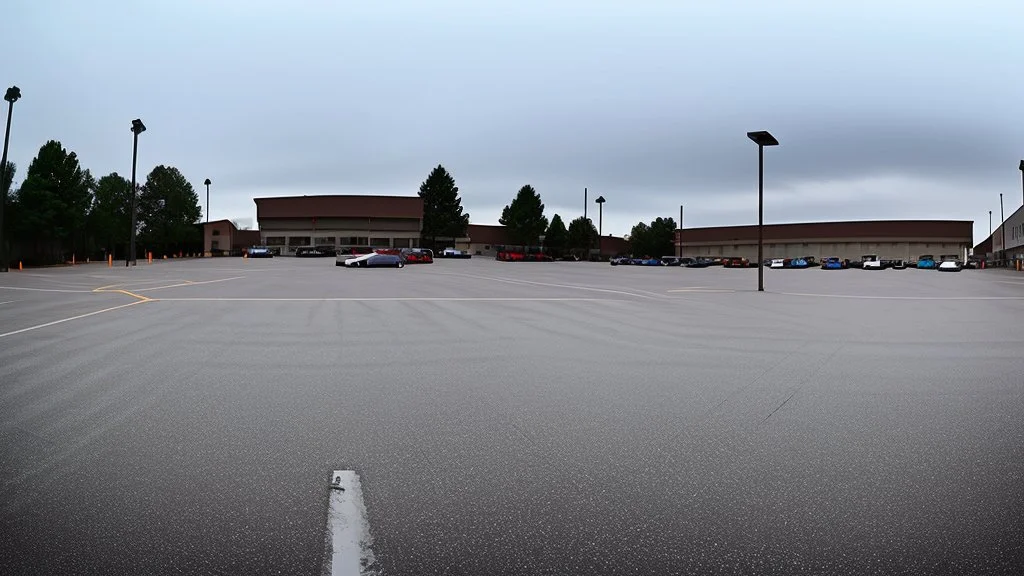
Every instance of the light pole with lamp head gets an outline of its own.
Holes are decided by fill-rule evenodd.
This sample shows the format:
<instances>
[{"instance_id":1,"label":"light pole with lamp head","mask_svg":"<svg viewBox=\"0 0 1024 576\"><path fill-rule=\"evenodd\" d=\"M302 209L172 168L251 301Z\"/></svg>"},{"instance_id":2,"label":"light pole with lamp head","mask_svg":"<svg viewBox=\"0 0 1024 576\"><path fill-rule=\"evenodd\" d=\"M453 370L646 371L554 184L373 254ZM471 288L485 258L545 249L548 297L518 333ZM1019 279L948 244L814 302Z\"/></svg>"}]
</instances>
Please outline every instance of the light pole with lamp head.
<instances>
[{"instance_id":1,"label":"light pole with lamp head","mask_svg":"<svg viewBox=\"0 0 1024 576\"><path fill-rule=\"evenodd\" d=\"M683 229L683 205L680 205L679 233L678 242L678 257L682 259L683 251L682 239Z\"/></svg>"},{"instance_id":2,"label":"light pole with lamp head","mask_svg":"<svg viewBox=\"0 0 1024 576\"><path fill-rule=\"evenodd\" d=\"M13 86L7 89L4 98L9 104L9 108L8 112L2 156L2 160L0 160L0 272L7 272L9 268L7 259L6 242L3 225L5 216L4 211L7 200L7 181L8 175L6 174L8 153L9 138L14 104L21 96L20 90L17 86Z\"/></svg>"},{"instance_id":3,"label":"light pole with lamp head","mask_svg":"<svg viewBox=\"0 0 1024 576\"><path fill-rule=\"evenodd\" d=\"M1021 171L1022 181L1022 200L1024 200L1024 160L1021 160L1019 166L1019 170Z\"/></svg>"},{"instance_id":4,"label":"light pole with lamp head","mask_svg":"<svg viewBox=\"0 0 1024 576\"><path fill-rule=\"evenodd\" d=\"M204 184L206 188L206 222L209 223L210 190L211 180L208 178L204 180Z\"/></svg>"},{"instance_id":5,"label":"light pole with lamp head","mask_svg":"<svg viewBox=\"0 0 1024 576\"><path fill-rule=\"evenodd\" d=\"M777 139L767 131L747 132L747 137L755 143L758 147L759 157L758 218L758 291L764 291L763 280L763 167L764 163L763 158L763 150L765 146L776 146L780 144Z\"/></svg>"},{"instance_id":6,"label":"light pole with lamp head","mask_svg":"<svg viewBox=\"0 0 1024 576\"><path fill-rule=\"evenodd\" d=\"M126 266L131 265L136 265L137 202L136 175L138 135L146 130L146 128L141 119L134 119L132 123L131 131L133 132L133 151L131 183L132 198L131 199L131 218L130 245L128 257L126 261Z\"/></svg>"},{"instance_id":7,"label":"light pole with lamp head","mask_svg":"<svg viewBox=\"0 0 1024 576\"><path fill-rule=\"evenodd\" d=\"M1003 195L1004 194L1000 193L1000 200L1001 222L1001 235L1002 245L1001 243L1003 258L999 258L1005 267L1008 264L1004 261L1006 252L1005 235L1005 218L1003 206Z\"/></svg>"},{"instance_id":8,"label":"light pole with lamp head","mask_svg":"<svg viewBox=\"0 0 1024 576\"><path fill-rule=\"evenodd\" d=\"M598 248L599 252L598 256L598 260L600 260L603 254L603 205L606 201L603 196L599 196L595 201L599 206L599 237Z\"/></svg>"}]
</instances>

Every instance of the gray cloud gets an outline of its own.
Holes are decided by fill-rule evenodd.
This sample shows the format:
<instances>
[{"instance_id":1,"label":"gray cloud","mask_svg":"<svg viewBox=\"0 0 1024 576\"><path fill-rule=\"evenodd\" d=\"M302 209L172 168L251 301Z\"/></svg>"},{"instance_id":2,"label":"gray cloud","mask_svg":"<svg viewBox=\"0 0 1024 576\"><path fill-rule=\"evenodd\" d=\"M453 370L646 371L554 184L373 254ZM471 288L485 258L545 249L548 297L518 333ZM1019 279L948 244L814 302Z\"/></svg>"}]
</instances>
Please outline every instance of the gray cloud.
<instances>
[{"instance_id":1,"label":"gray cloud","mask_svg":"<svg viewBox=\"0 0 1024 576\"><path fill-rule=\"evenodd\" d=\"M1024 5L1014 2L863 2L847 5L780 0L770 3L735 0L707 3L595 0L558 2L449 0L333 3L199 2L127 5L114 1L46 3L17 0L8 10L9 43L20 48L5 64L5 82L21 85L25 96L16 106L11 158L24 168L44 140L57 137L98 174L130 170L130 119L142 116L150 128L140 144L140 171L161 163L177 165L195 183L214 180L213 218L253 216L253 195L303 193L413 193L432 166L442 162L455 174L474 220L493 221L521 184L535 184L551 210L579 210L584 185L609 198L607 225L619 234L637 220L676 214L679 202L692 206L692 222L707 225L751 222L750 196L756 183L756 151L743 135L747 130L771 129L783 145L766 153L766 183L774 192L773 218L818 219L849 213L852 217L924 217L937 213L985 222L1004 190L1009 214L1019 203L1017 163L1024 152L1024 119L1016 113L1022 93L1017 58L1024 50L1017 23L1024 19Z\"/></svg>"}]
</instances>

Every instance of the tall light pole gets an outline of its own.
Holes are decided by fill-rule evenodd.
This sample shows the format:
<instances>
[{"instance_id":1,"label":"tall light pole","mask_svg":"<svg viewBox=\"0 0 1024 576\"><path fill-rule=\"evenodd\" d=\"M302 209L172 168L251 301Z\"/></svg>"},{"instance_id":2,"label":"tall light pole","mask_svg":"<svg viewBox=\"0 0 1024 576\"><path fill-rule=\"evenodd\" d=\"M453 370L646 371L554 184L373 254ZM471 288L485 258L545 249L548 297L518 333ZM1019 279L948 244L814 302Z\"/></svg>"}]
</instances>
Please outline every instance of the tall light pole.
<instances>
[{"instance_id":1,"label":"tall light pole","mask_svg":"<svg viewBox=\"0 0 1024 576\"><path fill-rule=\"evenodd\" d=\"M130 242L129 253L126 262L126 266L131 265L136 265L137 200L136 178L137 156L137 147L139 134L145 131L146 127L140 119L134 119L132 123L131 131L133 132L133 153L131 179L131 189L132 193L131 204L131 219Z\"/></svg>"},{"instance_id":2,"label":"tall light pole","mask_svg":"<svg viewBox=\"0 0 1024 576\"><path fill-rule=\"evenodd\" d=\"M763 167L764 163L763 150L765 146L776 146L780 144L777 139L767 131L747 132L747 137L758 145L759 161L759 171L758 202L759 206L758 217L758 259L757 263L758 271L758 291L764 291L763 282Z\"/></svg>"},{"instance_id":3,"label":"tall light pole","mask_svg":"<svg viewBox=\"0 0 1024 576\"><path fill-rule=\"evenodd\" d=\"M989 210L989 220L990 238L992 235L992 212L993 211Z\"/></svg>"},{"instance_id":4,"label":"tall light pole","mask_svg":"<svg viewBox=\"0 0 1024 576\"><path fill-rule=\"evenodd\" d=\"M599 196L595 201L599 207L599 239L598 246L599 252L598 257L599 261L603 253L603 205L606 201L603 196Z\"/></svg>"},{"instance_id":5,"label":"tall light pole","mask_svg":"<svg viewBox=\"0 0 1024 576\"><path fill-rule=\"evenodd\" d=\"M14 102L21 98L21 94L20 90L17 86L13 86L7 89L4 98L9 104L9 105L2 156L2 160L0 160L0 272L8 272L8 264L6 246L6 239L3 225L5 216L4 211L7 200L7 176L6 172L7 166L9 138L10 133Z\"/></svg>"},{"instance_id":6,"label":"tall light pole","mask_svg":"<svg viewBox=\"0 0 1024 576\"><path fill-rule=\"evenodd\" d=\"M208 177L204 182L206 189L206 222L209 223L210 197L210 189L211 181Z\"/></svg>"},{"instance_id":7,"label":"tall light pole","mask_svg":"<svg viewBox=\"0 0 1024 576\"><path fill-rule=\"evenodd\" d=\"M1022 201L1024 201L1024 160L1021 160L1019 166L1019 170L1021 171L1022 181Z\"/></svg>"},{"instance_id":8,"label":"tall light pole","mask_svg":"<svg viewBox=\"0 0 1024 576\"><path fill-rule=\"evenodd\" d=\"M1002 242L1001 246L1003 255L1005 255L1006 251L1005 236L1005 217L1003 207L1003 195L1004 194L1000 193L1000 200L1001 222L1001 238ZM1000 262L1004 259L1000 258Z\"/></svg>"},{"instance_id":9,"label":"tall light pole","mask_svg":"<svg viewBox=\"0 0 1024 576\"><path fill-rule=\"evenodd\" d=\"M678 256L681 258L683 254L682 244L683 222L683 205L680 205L679 233L678 244Z\"/></svg>"},{"instance_id":10,"label":"tall light pole","mask_svg":"<svg viewBox=\"0 0 1024 576\"><path fill-rule=\"evenodd\" d=\"M585 186L584 193L584 219L586 220L587 216L588 200L588 190Z\"/></svg>"}]
</instances>

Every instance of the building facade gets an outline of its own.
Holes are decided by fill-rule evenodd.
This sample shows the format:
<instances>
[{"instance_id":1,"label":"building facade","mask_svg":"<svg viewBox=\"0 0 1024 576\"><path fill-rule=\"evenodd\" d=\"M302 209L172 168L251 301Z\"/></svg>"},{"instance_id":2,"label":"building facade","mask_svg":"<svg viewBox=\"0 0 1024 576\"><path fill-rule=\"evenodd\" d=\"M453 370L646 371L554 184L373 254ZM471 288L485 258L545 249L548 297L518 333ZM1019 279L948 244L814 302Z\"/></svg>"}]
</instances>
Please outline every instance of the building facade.
<instances>
[{"instance_id":1,"label":"building facade","mask_svg":"<svg viewBox=\"0 0 1024 576\"><path fill-rule=\"evenodd\" d=\"M281 255L293 255L299 246L332 246L338 249L350 247L399 248L418 247L422 225L423 203L420 197L337 195L255 198L259 231L264 244L279 251Z\"/></svg>"},{"instance_id":2,"label":"building facade","mask_svg":"<svg viewBox=\"0 0 1024 576\"><path fill-rule=\"evenodd\" d=\"M764 225L763 249L765 258L790 258L812 256L818 259L833 256L858 261L862 255L876 254L885 259L900 259L911 260L925 254L935 255L956 254L965 259L973 244L973 221L901 220L897 221L863 221L778 224ZM756 260L758 247L758 227L754 225L707 228L688 228L676 232L676 247L684 256L697 257L736 256Z\"/></svg>"},{"instance_id":3,"label":"building facade","mask_svg":"<svg viewBox=\"0 0 1024 576\"><path fill-rule=\"evenodd\" d=\"M492 257L496 256L499 247L510 244L505 226L501 225L492 225L470 224L467 229L467 236L457 240L455 247L477 256ZM628 253L628 242L621 237L606 235L601 240L600 250L603 255L608 256ZM598 254L598 248L595 240L594 254ZM538 241L538 248L541 247Z\"/></svg>"},{"instance_id":4,"label":"building facade","mask_svg":"<svg viewBox=\"0 0 1024 576\"><path fill-rule=\"evenodd\" d=\"M261 244L261 239L259 231L251 230L239 230L231 220L220 220L203 224L203 251L206 256L226 254L237 254L251 246Z\"/></svg>"},{"instance_id":5,"label":"building facade","mask_svg":"<svg viewBox=\"0 0 1024 576\"><path fill-rule=\"evenodd\" d=\"M975 255L985 257L997 266L1005 265L1018 266L1017 262L1024 261L1024 205L1018 209L1003 223L994 230L991 236L974 248Z\"/></svg>"}]
</instances>

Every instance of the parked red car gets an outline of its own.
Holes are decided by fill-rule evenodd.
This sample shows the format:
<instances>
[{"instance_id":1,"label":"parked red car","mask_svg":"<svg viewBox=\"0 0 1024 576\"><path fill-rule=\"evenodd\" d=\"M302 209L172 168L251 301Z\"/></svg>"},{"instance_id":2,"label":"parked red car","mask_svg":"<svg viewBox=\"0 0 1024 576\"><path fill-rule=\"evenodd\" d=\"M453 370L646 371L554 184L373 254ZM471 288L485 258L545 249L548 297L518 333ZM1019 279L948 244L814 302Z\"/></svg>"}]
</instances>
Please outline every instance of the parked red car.
<instances>
[{"instance_id":1,"label":"parked red car","mask_svg":"<svg viewBox=\"0 0 1024 576\"><path fill-rule=\"evenodd\" d=\"M429 263L433 263L433 253L430 249L412 248L405 248L400 251L401 255L408 264L413 264L420 263L424 264Z\"/></svg>"},{"instance_id":2,"label":"parked red car","mask_svg":"<svg viewBox=\"0 0 1024 576\"><path fill-rule=\"evenodd\" d=\"M745 268L749 267L749 260L745 258L739 257L727 257L722 259L722 263L723 267L741 268Z\"/></svg>"}]
</instances>

